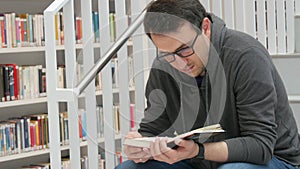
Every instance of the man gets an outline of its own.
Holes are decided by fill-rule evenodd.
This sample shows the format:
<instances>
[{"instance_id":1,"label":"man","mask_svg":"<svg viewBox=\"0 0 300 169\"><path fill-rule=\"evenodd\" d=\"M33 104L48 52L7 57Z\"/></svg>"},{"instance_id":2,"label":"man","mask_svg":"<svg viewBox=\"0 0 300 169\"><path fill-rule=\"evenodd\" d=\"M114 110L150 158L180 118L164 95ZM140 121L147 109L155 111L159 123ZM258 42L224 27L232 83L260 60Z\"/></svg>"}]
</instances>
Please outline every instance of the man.
<instances>
[{"instance_id":1,"label":"man","mask_svg":"<svg viewBox=\"0 0 300 169\"><path fill-rule=\"evenodd\" d=\"M268 169L299 168L300 162L300 138L295 120L289 104L283 83L267 51L258 41L243 33L227 29L224 22L212 14L208 14L198 0L157 0L148 7L144 22L145 30L157 49L157 58L154 62L151 70L146 89L147 107L145 111L145 116L141 123L138 132L129 132L125 138L132 138L146 136L172 136L200 127L212 124L220 123L226 133L195 141L189 140L176 140L177 148L168 147L164 137L159 137L151 145L149 149L125 146L124 151L130 160L126 161L116 168L121 169L162 169L185 169L202 168L239 169L243 168L252 169Z\"/></svg>"}]
</instances>

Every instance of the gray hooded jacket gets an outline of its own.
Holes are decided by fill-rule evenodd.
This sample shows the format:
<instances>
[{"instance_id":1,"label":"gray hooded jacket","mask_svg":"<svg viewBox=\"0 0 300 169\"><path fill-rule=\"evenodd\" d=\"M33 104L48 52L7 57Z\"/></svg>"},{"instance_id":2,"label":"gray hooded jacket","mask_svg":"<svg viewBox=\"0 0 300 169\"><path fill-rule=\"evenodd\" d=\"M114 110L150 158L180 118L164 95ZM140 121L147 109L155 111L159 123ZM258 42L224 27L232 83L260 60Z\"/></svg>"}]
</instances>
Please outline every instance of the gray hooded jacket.
<instances>
[{"instance_id":1,"label":"gray hooded jacket","mask_svg":"<svg viewBox=\"0 0 300 169\"><path fill-rule=\"evenodd\" d=\"M265 164L274 156L287 162L293 165L300 165L300 137L294 117L289 104L285 88L281 79L266 49L257 40L246 34L233 30L227 29L223 21L212 14L212 32L209 59L206 67L207 72L202 82L201 86L197 86L195 79L180 72L168 65L155 60L153 64L147 84L146 90L147 106L139 131L144 136L173 136L175 132L179 134L189 130L211 124L220 123L222 127L226 130L226 133L206 139L202 137L202 141L224 141L228 144L229 156L228 161L233 162L237 161L248 162L258 164ZM219 164L206 161L199 161L191 160L192 163L203 168L216 168Z\"/></svg>"}]
</instances>

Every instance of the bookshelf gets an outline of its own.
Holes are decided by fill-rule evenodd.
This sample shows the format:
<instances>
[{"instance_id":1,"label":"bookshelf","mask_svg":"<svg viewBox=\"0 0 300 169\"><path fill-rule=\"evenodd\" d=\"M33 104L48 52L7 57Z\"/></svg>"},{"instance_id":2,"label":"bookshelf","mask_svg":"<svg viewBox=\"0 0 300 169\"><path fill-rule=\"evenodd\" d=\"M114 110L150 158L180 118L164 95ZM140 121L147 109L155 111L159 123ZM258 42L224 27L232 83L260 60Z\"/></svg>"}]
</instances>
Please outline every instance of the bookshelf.
<instances>
[{"instance_id":1,"label":"bookshelf","mask_svg":"<svg viewBox=\"0 0 300 169\"><path fill-rule=\"evenodd\" d=\"M10 155L0 158L0 163L16 160L24 159L26 158L30 158L35 156L46 155L50 153L49 149L43 149L45 150L40 150L28 152L25 152L21 154ZM61 151L65 151L69 150L69 146L67 145L63 145L65 146L61 146ZM87 146L87 141L84 141L80 143L80 147L84 148L85 147ZM99 144L103 144L105 142L104 138L99 138L98 141ZM116 135L116 140L117 140L121 139L121 135Z\"/></svg>"},{"instance_id":2,"label":"bookshelf","mask_svg":"<svg viewBox=\"0 0 300 169\"><path fill-rule=\"evenodd\" d=\"M41 65L44 67L46 66L45 55L45 46L36 46L34 47L24 47L4 48L0 48L0 63L5 64L14 63L18 65ZM47 112L47 103L48 97L39 97L37 98L0 102L1 116L0 120L7 120L13 117L18 117ZM49 162L50 150L48 149L44 149L42 150L37 150L28 152L24 152L17 154L10 155L0 156L0 166L6 168L16 168L33 163L45 162ZM42 13L46 7L50 5L54 0L46 0L42 1L38 0L28 0L25 2L21 0L16 0L14 1L8 0L1 1L0 11L6 12L10 13L13 12L17 14L26 13L35 14ZM64 64L65 60L64 56L65 54L65 45L56 45L58 65ZM97 98L97 104L102 103L103 101L102 96L104 92L97 90L96 92L94 91ZM68 155L69 153L70 145L61 146L60 151L62 151L62 155ZM75 44L76 53L82 52L84 46L81 44ZM119 89L114 88L112 92L114 96L115 102L118 102L117 94L119 93ZM93 47L96 52L100 49L100 43L94 43ZM59 109L61 112L67 109L66 104L60 104ZM80 143L80 148L85 147L86 148L88 144L86 140ZM132 96L135 89L132 86L129 90ZM102 138L97 141L103 144L105 138ZM128 46L132 46L132 40L126 43ZM115 139L120 140L121 136L120 135L116 135ZM79 5L75 6L76 13L79 13L78 6ZM79 99L81 100L84 96L84 93Z\"/></svg>"},{"instance_id":3,"label":"bookshelf","mask_svg":"<svg viewBox=\"0 0 300 169\"><path fill-rule=\"evenodd\" d=\"M0 102L1 116L0 121L6 121L11 118L15 118L39 113L43 112L47 112L47 97L39 97L30 99L10 101L4 102ZM43 47L21 47L17 48L0 48L0 64L8 64L13 63L19 65L41 65L45 66L44 49ZM34 151L17 153L17 154L4 155L0 156L0 162L1 168L18 168L25 165L29 165L30 163L45 162L49 161L49 150L44 149L42 150ZM14 12L18 14L27 13L35 14L42 13L45 8L50 4L51 4L52 0L39 1L35 0L22 1L20 0L12 1L6 0L2 0L0 8L1 13L9 13Z\"/></svg>"}]
</instances>

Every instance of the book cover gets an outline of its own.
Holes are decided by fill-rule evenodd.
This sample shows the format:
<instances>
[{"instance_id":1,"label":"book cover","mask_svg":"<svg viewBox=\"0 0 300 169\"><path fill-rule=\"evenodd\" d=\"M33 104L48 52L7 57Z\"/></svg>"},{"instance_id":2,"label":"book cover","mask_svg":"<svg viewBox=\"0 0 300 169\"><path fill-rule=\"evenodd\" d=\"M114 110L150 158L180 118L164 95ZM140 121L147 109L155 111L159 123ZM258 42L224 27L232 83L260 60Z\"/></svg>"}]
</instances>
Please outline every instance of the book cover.
<instances>
[{"instance_id":1,"label":"book cover","mask_svg":"<svg viewBox=\"0 0 300 169\"><path fill-rule=\"evenodd\" d=\"M221 128L220 124L214 124L216 125L212 125L196 129L173 137L168 138L168 143L172 143L173 142L177 139L191 139L195 140L201 135L207 134L209 135L226 132ZM125 145L133 146L136 147L140 147L149 148L152 141L153 143L157 137L143 137L141 138L125 139L123 143Z\"/></svg>"}]
</instances>

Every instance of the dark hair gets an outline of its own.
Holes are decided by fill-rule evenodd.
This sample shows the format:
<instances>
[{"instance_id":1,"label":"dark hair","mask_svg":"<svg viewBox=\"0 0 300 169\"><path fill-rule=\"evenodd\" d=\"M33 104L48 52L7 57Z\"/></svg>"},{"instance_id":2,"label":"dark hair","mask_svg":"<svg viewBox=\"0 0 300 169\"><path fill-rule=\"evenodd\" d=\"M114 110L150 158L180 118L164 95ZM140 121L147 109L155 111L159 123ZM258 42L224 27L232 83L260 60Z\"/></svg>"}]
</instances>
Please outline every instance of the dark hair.
<instances>
[{"instance_id":1,"label":"dark hair","mask_svg":"<svg viewBox=\"0 0 300 169\"><path fill-rule=\"evenodd\" d=\"M150 32L159 33L164 33L175 32L183 23L183 21L187 21L194 25L201 30L201 25L204 18L208 16L208 14L205 9L199 1L200 0L158 0L151 3L147 8L147 12L145 16L144 23L144 29L147 34L151 39Z\"/></svg>"}]
</instances>

